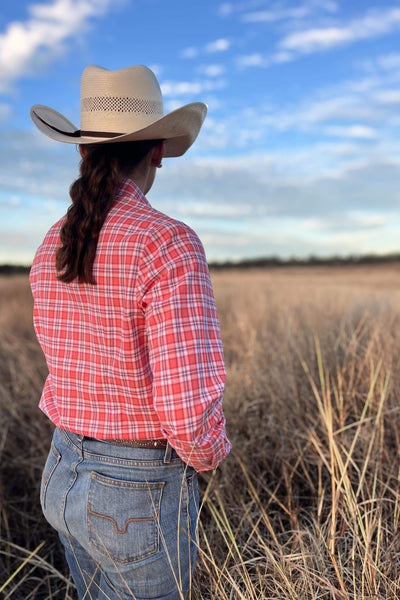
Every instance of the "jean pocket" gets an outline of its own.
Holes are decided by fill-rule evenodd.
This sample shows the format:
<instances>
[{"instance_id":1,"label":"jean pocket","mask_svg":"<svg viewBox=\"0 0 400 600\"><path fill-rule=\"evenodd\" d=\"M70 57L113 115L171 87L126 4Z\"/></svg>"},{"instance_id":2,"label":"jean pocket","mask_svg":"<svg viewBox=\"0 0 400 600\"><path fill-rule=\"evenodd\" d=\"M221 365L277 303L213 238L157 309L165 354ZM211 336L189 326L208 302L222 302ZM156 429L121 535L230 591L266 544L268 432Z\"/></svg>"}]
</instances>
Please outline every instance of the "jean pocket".
<instances>
[{"instance_id":1,"label":"jean pocket","mask_svg":"<svg viewBox=\"0 0 400 600\"><path fill-rule=\"evenodd\" d=\"M60 461L61 455L56 448L52 442L49 454L48 455L42 474L40 493L40 501L43 511L45 510L46 495L48 486L56 468Z\"/></svg>"},{"instance_id":2,"label":"jean pocket","mask_svg":"<svg viewBox=\"0 0 400 600\"><path fill-rule=\"evenodd\" d=\"M92 472L88 496L87 513L89 539L91 543L101 554L118 563L123 564L136 562L154 555L159 552L159 515L161 499L164 482L138 482L121 480Z\"/></svg>"}]
</instances>

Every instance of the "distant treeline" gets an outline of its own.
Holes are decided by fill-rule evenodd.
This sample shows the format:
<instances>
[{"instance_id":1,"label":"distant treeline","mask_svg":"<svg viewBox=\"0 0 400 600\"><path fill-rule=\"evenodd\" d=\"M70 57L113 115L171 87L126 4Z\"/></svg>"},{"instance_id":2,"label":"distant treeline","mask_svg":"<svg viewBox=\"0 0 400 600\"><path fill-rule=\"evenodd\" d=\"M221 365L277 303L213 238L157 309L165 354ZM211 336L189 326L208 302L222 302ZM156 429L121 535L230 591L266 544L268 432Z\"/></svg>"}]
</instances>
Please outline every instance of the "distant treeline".
<instances>
[{"instance_id":1,"label":"distant treeline","mask_svg":"<svg viewBox=\"0 0 400 600\"><path fill-rule=\"evenodd\" d=\"M322 257L312 256L305 258L295 258L284 259L277 257L266 257L250 259L244 259L240 261L228 261L220 262L212 261L208 263L211 270L234 269L268 268L281 267L308 266L346 266L400 263L400 253L396 254L380 255L371 254L356 256L340 256ZM0 275L28 274L30 270L30 266L22 265L17 265L5 264L0 266Z\"/></svg>"},{"instance_id":2,"label":"distant treeline","mask_svg":"<svg viewBox=\"0 0 400 600\"><path fill-rule=\"evenodd\" d=\"M3 264L5 265L0 265L0 275L5 275L24 274L28 274L30 271L30 266L17 265Z\"/></svg>"},{"instance_id":3,"label":"distant treeline","mask_svg":"<svg viewBox=\"0 0 400 600\"><path fill-rule=\"evenodd\" d=\"M210 262L209 267L216 270L223 269L239 269L262 268L287 267L300 266L347 266L377 264L387 264L400 262L400 253L385 255L377 255L371 254L356 256L340 256L322 257L312 256L305 258L295 258L284 259L277 257L269 257L249 259L245 259L240 261Z\"/></svg>"}]
</instances>

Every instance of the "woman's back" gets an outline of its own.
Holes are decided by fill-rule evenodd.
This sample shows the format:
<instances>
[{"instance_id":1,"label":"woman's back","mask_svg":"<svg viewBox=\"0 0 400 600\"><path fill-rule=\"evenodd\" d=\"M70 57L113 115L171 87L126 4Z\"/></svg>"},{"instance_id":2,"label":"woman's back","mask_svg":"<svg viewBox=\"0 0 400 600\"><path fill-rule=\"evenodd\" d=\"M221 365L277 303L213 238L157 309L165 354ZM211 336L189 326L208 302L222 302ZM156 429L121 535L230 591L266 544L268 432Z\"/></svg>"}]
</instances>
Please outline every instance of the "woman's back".
<instances>
[{"instance_id":1,"label":"woman's back","mask_svg":"<svg viewBox=\"0 0 400 600\"><path fill-rule=\"evenodd\" d=\"M97 285L74 282L66 284L58 280L54 262L54 253L60 244L59 235L64 219L52 227L36 255L31 272L31 285L35 298L34 321L37 335L47 359L49 374L39 406L57 426L101 439L137 439L175 437L178 453L182 443L191 445L191 463L201 470L210 466L204 462L212 457L202 456L200 464L196 458L195 430L207 428L200 410L210 397L221 399L225 378L222 347L219 336L218 322L203 248L195 233L188 227L153 209L138 187L126 179L101 229L93 270ZM211 459L217 461L224 447ZM200 454L208 454L204 446Z\"/></svg>"}]
</instances>

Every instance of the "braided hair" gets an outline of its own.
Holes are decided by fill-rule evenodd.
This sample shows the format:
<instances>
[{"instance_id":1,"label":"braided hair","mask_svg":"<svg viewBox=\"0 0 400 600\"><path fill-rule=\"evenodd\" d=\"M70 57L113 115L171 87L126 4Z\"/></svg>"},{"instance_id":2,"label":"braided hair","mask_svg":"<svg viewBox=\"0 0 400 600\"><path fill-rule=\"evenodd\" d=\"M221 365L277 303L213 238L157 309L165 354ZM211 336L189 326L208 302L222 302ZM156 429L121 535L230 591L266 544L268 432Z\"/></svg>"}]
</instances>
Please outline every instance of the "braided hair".
<instances>
[{"instance_id":1,"label":"braided hair","mask_svg":"<svg viewBox=\"0 0 400 600\"><path fill-rule=\"evenodd\" d=\"M60 232L61 247L56 251L56 268L59 280L67 284L77 278L80 283L96 284L93 274L93 268L100 231L122 182L145 157L160 140L147 140L131 142L85 145L85 152L80 164L80 175L70 187L70 194L72 203L67 212L67 218Z\"/></svg>"}]
</instances>

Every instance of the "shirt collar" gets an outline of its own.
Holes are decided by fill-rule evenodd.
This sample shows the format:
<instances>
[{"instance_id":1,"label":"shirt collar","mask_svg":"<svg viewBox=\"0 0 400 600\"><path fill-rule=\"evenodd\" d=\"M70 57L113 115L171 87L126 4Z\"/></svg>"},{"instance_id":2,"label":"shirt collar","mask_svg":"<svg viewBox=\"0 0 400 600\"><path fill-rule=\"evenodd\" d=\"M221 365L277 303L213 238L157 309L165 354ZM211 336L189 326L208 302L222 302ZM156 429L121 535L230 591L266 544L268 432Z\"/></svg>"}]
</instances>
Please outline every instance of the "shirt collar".
<instances>
[{"instance_id":1,"label":"shirt collar","mask_svg":"<svg viewBox=\"0 0 400 600\"><path fill-rule=\"evenodd\" d=\"M146 206L150 206L150 204L146 197L134 181L129 178L124 178L122 182L121 186L118 192L116 200L125 199L123 200L135 201Z\"/></svg>"}]
</instances>

